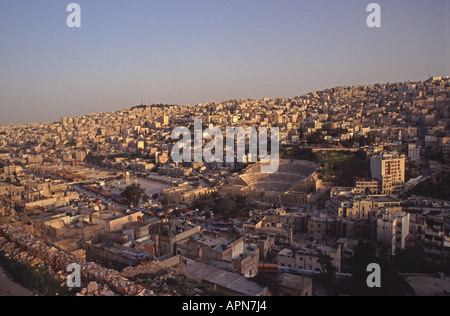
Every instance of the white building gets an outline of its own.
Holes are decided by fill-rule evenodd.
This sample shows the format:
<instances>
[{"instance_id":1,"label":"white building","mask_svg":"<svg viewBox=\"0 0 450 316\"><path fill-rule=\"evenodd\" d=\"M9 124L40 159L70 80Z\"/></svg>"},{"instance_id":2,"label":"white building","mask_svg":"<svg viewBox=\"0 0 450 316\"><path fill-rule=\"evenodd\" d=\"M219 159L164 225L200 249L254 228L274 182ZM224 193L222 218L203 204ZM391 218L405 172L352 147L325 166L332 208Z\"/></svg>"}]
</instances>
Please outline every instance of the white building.
<instances>
[{"instance_id":1,"label":"white building","mask_svg":"<svg viewBox=\"0 0 450 316\"><path fill-rule=\"evenodd\" d=\"M410 223L410 214L403 212L392 212L385 210L376 210L377 234L377 241L386 245L390 247L393 255L395 255L397 249L405 249L406 245L406 239L409 235Z\"/></svg>"},{"instance_id":2,"label":"white building","mask_svg":"<svg viewBox=\"0 0 450 316\"><path fill-rule=\"evenodd\" d=\"M290 268L308 271L321 272L322 268L320 261L320 251L325 254L331 257L333 266L337 269L337 272L341 272L342 258L342 245L340 245L336 248L324 247L320 250L310 249L297 250L285 249L280 252L277 257L277 263L280 268Z\"/></svg>"}]
</instances>

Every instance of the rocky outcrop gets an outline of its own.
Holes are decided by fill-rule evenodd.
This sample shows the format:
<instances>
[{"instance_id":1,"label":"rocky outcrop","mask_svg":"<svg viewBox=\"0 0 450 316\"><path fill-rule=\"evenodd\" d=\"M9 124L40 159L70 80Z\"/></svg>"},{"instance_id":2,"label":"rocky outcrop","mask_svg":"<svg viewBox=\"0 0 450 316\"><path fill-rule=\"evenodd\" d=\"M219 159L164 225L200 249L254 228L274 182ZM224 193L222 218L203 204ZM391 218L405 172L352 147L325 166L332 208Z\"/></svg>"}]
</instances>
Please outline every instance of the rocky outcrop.
<instances>
[{"instance_id":1,"label":"rocky outcrop","mask_svg":"<svg viewBox=\"0 0 450 316\"><path fill-rule=\"evenodd\" d=\"M179 256L176 256L163 261L154 261L150 262L142 263L138 266L125 268L120 274L125 277L130 279L134 279L139 276L144 275L151 275L156 274L162 271L169 271L169 270L173 273L182 274L186 274L186 264L185 259Z\"/></svg>"},{"instance_id":2,"label":"rocky outcrop","mask_svg":"<svg viewBox=\"0 0 450 316\"><path fill-rule=\"evenodd\" d=\"M148 290L124 277L120 275L119 271L104 268L94 263L76 257L54 247L48 245L43 241L33 236L22 226L13 226L9 224L0 226L0 251L13 257L14 259L29 263L34 266L46 267L52 270L64 283L69 273L65 271L70 264L76 264L80 265L82 285L85 285L77 295L82 296L88 295L109 296L117 295L124 296L152 296L156 294L152 291Z\"/></svg>"}]
</instances>

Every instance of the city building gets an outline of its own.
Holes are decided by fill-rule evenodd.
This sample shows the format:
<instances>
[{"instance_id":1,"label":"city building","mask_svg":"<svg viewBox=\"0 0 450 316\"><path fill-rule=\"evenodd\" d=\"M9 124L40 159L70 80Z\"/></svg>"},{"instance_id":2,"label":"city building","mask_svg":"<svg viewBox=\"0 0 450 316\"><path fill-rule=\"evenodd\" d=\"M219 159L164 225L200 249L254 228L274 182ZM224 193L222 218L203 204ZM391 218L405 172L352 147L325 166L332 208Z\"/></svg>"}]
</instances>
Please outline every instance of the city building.
<instances>
[{"instance_id":1,"label":"city building","mask_svg":"<svg viewBox=\"0 0 450 316\"><path fill-rule=\"evenodd\" d=\"M293 250L287 248L278 253L277 262L279 267L284 268L291 268L305 271L316 272L321 272L323 269L320 258L321 258L321 254L331 256L333 266L336 268L337 272L341 272L342 256L342 246L338 244L337 248L325 247L318 248L314 249L309 249Z\"/></svg>"},{"instance_id":2,"label":"city building","mask_svg":"<svg viewBox=\"0 0 450 316\"><path fill-rule=\"evenodd\" d=\"M402 191L404 187L406 174L405 166L406 158L405 156L397 153L384 153L379 156L373 157L371 159L371 174L373 178L381 182L381 188L382 194L389 194L398 193Z\"/></svg>"},{"instance_id":3,"label":"city building","mask_svg":"<svg viewBox=\"0 0 450 316\"><path fill-rule=\"evenodd\" d=\"M409 144L408 147L408 156L409 160L416 163L420 161L421 157L421 148L419 147L415 144Z\"/></svg>"},{"instance_id":4,"label":"city building","mask_svg":"<svg viewBox=\"0 0 450 316\"><path fill-rule=\"evenodd\" d=\"M375 212L377 227L377 242L382 243L390 247L392 256L396 254L397 249L406 249L406 240L409 235L410 231L410 215L403 212L392 212L385 210L373 210L374 214Z\"/></svg>"}]
</instances>

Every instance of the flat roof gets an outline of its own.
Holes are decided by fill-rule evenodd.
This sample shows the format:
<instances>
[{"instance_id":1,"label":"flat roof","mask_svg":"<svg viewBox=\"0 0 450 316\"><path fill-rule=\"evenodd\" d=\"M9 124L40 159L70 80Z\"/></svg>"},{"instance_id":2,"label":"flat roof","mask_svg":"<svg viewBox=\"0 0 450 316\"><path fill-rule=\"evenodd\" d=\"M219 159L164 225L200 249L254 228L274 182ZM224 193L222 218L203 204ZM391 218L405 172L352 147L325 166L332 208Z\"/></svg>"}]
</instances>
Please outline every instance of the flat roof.
<instances>
[{"instance_id":1,"label":"flat roof","mask_svg":"<svg viewBox=\"0 0 450 316\"><path fill-rule=\"evenodd\" d=\"M202 263L188 259L187 272L188 277L218 285L223 288L248 296L260 296L266 290L264 288L241 275L233 273Z\"/></svg>"},{"instance_id":2,"label":"flat roof","mask_svg":"<svg viewBox=\"0 0 450 316\"><path fill-rule=\"evenodd\" d=\"M279 252L279 255L283 255L287 256L288 255L292 255L293 251L289 249L286 248Z\"/></svg>"},{"instance_id":3,"label":"flat roof","mask_svg":"<svg viewBox=\"0 0 450 316\"><path fill-rule=\"evenodd\" d=\"M450 276L446 275L445 279L441 279L436 277L432 275L411 275L405 274L402 275L409 284L415 291L416 295L421 296L435 296L450 295Z\"/></svg>"},{"instance_id":4,"label":"flat roof","mask_svg":"<svg viewBox=\"0 0 450 316\"><path fill-rule=\"evenodd\" d=\"M375 202L399 202L401 201L391 196L373 196L369 199Z\"/></svg>"},{"instance_id":5,"label":"flat roof","mask_svg":"<svg viewBox=\"0 0 450 316\"><path fill-rule=\"evenodd\" d=\"M226 246L230 245L233 241L234 243L234 239L225 237L217 237L219 238L208 236L202 236L196 241L199 242L210 247L218 247L223 245Z\"/></svg>"}]
</instances>

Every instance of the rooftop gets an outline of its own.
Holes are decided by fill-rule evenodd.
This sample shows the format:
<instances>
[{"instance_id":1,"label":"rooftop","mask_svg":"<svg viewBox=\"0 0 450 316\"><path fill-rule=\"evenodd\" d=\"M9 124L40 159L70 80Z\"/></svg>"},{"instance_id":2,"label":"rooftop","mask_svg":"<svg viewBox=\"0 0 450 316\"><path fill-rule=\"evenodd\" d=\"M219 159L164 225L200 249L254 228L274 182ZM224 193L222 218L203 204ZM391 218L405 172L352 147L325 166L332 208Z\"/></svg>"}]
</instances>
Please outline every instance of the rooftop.
<instances>
[{"instance_id":1,"label":"rooftop","mask_svg":"<svg viewBox=\"0 0 450 316\"><path fill-rule=\"evenodd\" d=\"M438 278L432 275L421 275L405 274L403 276L418 296L435 296L450 295L450 276L445 276L445 279Z\"/></svg>"},{"instance_id":2,"label":"rooftop","mask_svg":"<svg viewBox=\"0 0 450 316\"><path fill-rule=\"evenodd\" d=\"M376 202L399 202L401 201L391 196L371 196L370 199L371 201Z\"/></svg>"},{"instance_id":3,"label":"rooftop","mask_svg":"<svg viewBox=\"0 0 450 316\"><path fill-rule=\"evenodd\" d=\"M197 241L211 248L217 248L221 246L225 248L229 245L234 242L234 239L225 237L214 237L206 235L202 235Z\"/></svg>"},{"instance_id":4,"label":"rooftop","mask_svg":"<svg viewBox=\"0 0 450 316\"><path fill-rule=\"evenodd\" d=\"M238 274L225 271L209 265L197 262L192 260L188 260L187 272L188 277L204 282L202 281L217 285L222 288L247 296L259 296L263 295L266 289L242 276Z\"/></svg>"}]
</instances>

